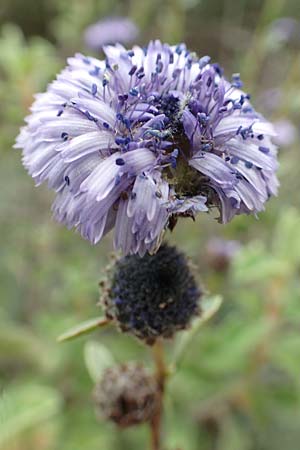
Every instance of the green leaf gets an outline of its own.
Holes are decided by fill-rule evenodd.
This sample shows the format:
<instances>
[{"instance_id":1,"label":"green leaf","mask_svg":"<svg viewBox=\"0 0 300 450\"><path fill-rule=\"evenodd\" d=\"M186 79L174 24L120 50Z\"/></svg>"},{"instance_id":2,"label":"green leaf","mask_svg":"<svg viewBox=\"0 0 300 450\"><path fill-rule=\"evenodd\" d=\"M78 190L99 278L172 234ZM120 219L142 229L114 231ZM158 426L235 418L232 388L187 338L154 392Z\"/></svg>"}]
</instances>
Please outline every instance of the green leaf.
<instances>
[{"instance_id":1,"label":"green leaf","mask_svg":"<svg viewBox=\"0 0 300 450\"><path fill-rule=\"evenodd\" d=\"M86 321L79 324L73 327L69 330L58 337L57 340L58 342L62 342L74 339L85 334L91 333L93 331L108 324L109 320L105 318L98 318L98 317Z\"/></svg>"},{"instance_id":2,"label":"green leaf","mask_svg":"<svg viewBox=\"0 0 300 450\"><path fill-rule=\"evenodd\" d=\"M214 316L219 309L222 303L222 296L215 296L203 300L201 304L201 308L202 312L201 316L194 321L190 329L186 332L181 334L178 339L175 345L174 355L172 365L173 370L177 369L189 345L193 339L198 333L200 329L208 320Z\"/></svg>"},{"instance_id":3,"label":"green leaf","mask_svg":"<svg viewBox=\"0 0 300 450\"><path fill-rule=\"evenodd\" d=\"M32 366L43 371L51 370L56 361L55 355L53 353L51 359L48 352L52 350L46 346L44 342L40 341L37 336L33 334L30 330L23 326L19 325L17 326L7 321L6 322L2 322L0 330L0 351L2 364L15 364L23 366Z\"/></svg>"},{"instance_id":4,"label":"green leaf","mask_svg":"<svg viewBox=\"0 0 300 450\"><path fill-rule=\"evenodd\" d=\"M113 357L109 350L104 346L94 341L90 341L85 344L84 350L84 357L86 366L90 376L92 380L96 383L101 379L103 372L106 368L111 367L115 362Z\"/></svg>"},{"instance_id":5,"label":"green leaf","mask_svg":"<svg viewBox=\"0 0 300 450\"><path fill-rule=\"evenodd\" d=\"M251 353L254 357L254 353L258 346L263 345L274 328L275 322L266 317L258 318L250 323L238 323L235 317L230 317L223 325L218 327L217 335L215 339L211 336L207 343L207 347L202 349L202 356L201 365L211 373L215 374L235 372L246 370L249 364L252 360L250 357Z\"/></svg>"},{"instance_id":6,"label":"green leaf","mask_svg":"<svg viewBox=\"0 0 300 450\"><path fill-rule=\"evenodd\" d=\"M0 398L0 447L9 442L28 429L35 427L48 420L60 412L62 401L57 391L49 387L31 384L23 384L20 386L13 386L3 392Z\"/></svg>"},{"instance_id":7,"label":"green leaf","mask_svg":"<svg viewBox=\"0 0 300 450\"><path fill-rule=\"evenodd\" d=\"M281 216L276 226L274 234L273 245L273 250L277 257L281 259L290 263L291 268L296 264L300 264L300 236L299 232L300 226L300 217L299 213L296 209L290 208L283 214Z\"/></svg>"},{"instance_id":8,"label":"green leaf","mask_svg":"<svg viewBox=\"0 0 300 450\"><path fill-rule=\"evenodd\" d=\"M246 432L240 424L232 417L228 416L223 420L222 429L218 441L217 450L249 450L251 447L251 442Z\"/></svg>"},{"instance_id":9,"label":"green leaf","mask_svg":"<svg viewBox=\"0 0 300 450\"><path fill-rule=\"evenodd\" d=\"M233 276L236 281L240 283L261 282L265 281L271 277L285 276L290 271L290 265L287 260L274 257L265 247L260 241L254 241L247 247L246 247L237 254L233 262Z\"/></svg>"}]
</instances>

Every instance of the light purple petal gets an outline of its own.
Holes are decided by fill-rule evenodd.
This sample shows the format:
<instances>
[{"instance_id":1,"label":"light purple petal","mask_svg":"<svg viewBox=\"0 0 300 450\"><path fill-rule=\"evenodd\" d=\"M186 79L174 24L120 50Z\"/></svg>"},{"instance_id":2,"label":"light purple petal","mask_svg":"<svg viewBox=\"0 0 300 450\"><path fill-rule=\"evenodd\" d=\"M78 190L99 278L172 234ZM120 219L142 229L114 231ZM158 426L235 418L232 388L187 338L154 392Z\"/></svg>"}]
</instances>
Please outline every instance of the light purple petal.
<instances>
[{"instance_id":1,"label":"light purple petal","mask_svg":"<svg viewBox=\"0 0 300 450\"><path fill-rule=\"evenodd\" d=\"M223 159L212 153L203 153L199 152L195 154L189 162L190 165L203 174L207 176L217 183L223 187L227 187L232 186L235 182L235 178L231 170L228 166Z\"/></svg>"}]
</instances>

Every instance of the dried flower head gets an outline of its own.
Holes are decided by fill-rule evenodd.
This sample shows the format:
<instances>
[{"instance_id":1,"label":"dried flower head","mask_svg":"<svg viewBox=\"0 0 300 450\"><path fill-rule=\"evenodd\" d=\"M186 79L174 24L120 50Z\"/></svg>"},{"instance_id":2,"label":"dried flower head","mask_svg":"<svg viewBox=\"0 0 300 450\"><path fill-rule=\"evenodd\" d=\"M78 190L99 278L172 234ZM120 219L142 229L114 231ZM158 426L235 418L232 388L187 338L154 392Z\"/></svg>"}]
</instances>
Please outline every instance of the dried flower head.
<instances>
[{"instance_id":1,"label":"dried flower head","mask_svg":"<svg viewBox=\"0 0 300 450\"><path fill-rule=\"evenodd\" d=\"M153 376L140 364L132 363L128 363L106 369L103 374L101 381L95 387L94 395L97 411L99 415L115 423L121 427L127 427L149 421L153 416L156 410L158 402L158 391L156 382Z\"/></svg>"},{"instance_id":2,"label":"dried flower head","mask_svg":"<svg viewBox=\"0 0 300 450\"><path fill-rule=\"evenodd\" d=\"M74 227L87 239L96 244L110 229L115 228L114 246L127 254L155 252L159 246L165 229L173 226L179 216L193 216L200 211L207 211L214 207L220 211L220 222L229 222L237 214L258 212L264 209L264 204L271 195L276 194L278 182L275 173L277 167L276 150L270 139L274 132L272 125L254 110L249 101L249 96L241 90L242 83L238 74L234 74L231 82L226 80L219 65L210 63L210 57L199 58L182 44L171 46L156 40L143 49L137 46L129 51L119 44L105 47L106 61L78 54L68 60L68 65L49 86L46 93L37 95L29 117L17 140L16 147L23 149L23 163L38 185L47 181L50 188L57 192L53 208L55 218L70 228Z\"/></svg>"},{"instance_id":3,"label":"dried flower head","mask_svg":"<svg viewBox=\"0 0 300 450\"><path fill-rule=\"evenodd\" d=\"M137 37L139 33L137 25L130 19L126 17L109 17L96 23L91 25L85 30L84 37L85 42L88 47L94 50L101 50L102 46L108 44L113 44L117 43L125 44L133 42Z\"/></svg>"},{"instance_id":4,"label":"dried flower head","mask_svg":"<svg viewBox=\"0 0 300 450\"><path fill-rule=\"evenodd\" d=\"M202 293L193 276L185 256L175 248L163 244L155 255L147 254L142 258L137 255L128 255L118 260L113 269L110 285L102 300L107 317L115 322L121 331L131 333L151 346L158 338L170 338L179 330L186 329L189 325L192 318L200 313L199 301Z\"/></svg>"}]
</instances>

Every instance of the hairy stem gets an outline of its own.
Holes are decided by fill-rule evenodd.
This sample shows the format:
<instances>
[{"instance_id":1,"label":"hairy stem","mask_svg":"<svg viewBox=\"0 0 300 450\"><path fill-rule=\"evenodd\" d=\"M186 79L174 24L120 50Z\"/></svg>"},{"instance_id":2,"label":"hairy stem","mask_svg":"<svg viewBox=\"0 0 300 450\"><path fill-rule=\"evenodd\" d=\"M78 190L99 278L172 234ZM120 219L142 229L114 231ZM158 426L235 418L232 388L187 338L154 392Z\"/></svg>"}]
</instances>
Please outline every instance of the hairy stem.
<instances>
[{"instance_id":1,"label":"hairy stem","mask_svg":"<svg viewBox=\"0 0 300 450\"><path fill-rule=\"evenodd\" d=\"M158 340L153 347L153 357L155 365L156 371L156 377L158 388L158 404L156 412L151 422L151 450L162 450L161 437L161 433L163 410L163 403L164 397L165 385L167 374L167 368L165 363L164 352L164 348L162 342Z\"/></svg>"}]
</instances>

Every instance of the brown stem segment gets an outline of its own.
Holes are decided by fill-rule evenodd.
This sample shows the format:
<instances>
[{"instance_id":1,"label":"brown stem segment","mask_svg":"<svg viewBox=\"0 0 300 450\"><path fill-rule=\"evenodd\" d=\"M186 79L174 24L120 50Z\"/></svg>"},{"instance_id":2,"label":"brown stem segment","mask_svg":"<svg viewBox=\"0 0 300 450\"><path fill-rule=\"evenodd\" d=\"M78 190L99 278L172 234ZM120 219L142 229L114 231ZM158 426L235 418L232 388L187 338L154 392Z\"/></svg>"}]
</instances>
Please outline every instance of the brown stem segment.
<instances>
[{"instance_id":1,"label":"brown stem segment","mask_svg":"<svg viewBox=\"0 0 300 450\"><path fill-rule=\"evenodd\" d=\"M167 369L165 364L164 353L164 348L162 342L159 340L157 340L153 347L153 357L155 365L156 371L156 377L158 388L158 404L156 412L151 422L151 450L162 450L161 441L161 430L163 410L163 403L165 387L165 383L167 375Z\"/></svg>"}]
</instances>

